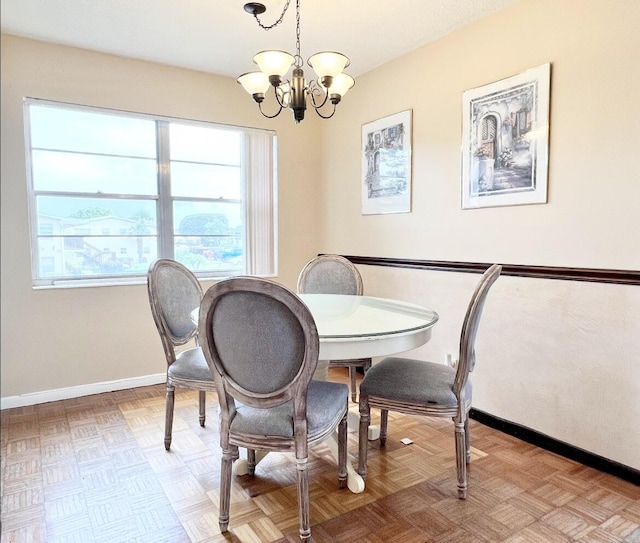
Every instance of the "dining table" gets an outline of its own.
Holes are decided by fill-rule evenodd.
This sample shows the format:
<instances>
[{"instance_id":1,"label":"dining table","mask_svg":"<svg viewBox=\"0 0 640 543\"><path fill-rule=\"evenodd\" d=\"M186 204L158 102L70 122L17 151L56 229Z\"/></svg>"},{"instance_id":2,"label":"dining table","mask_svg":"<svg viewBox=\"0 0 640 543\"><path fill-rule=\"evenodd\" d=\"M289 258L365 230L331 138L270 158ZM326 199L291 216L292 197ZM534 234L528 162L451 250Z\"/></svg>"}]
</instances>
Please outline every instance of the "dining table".
<instances>
[{"instance_id":1,"label":"dining table","mask_svg":"<svg viewBox=\"0 0 640 543\"><path fill-rule=\"evenodd\" d=\"M439 318L437 312L427 307L400 300L359 295L317 294L298 294L309 309L315 322L319 338L319 360L314 379L327 379L329 361L386 356L401 353L420 347L430 340L432 331ZM361 493L365 487L364 480L353 467L351 457L347 463L347 486L354 493ZM348 410L348 427L354 430L358 430L359 416L357 412ZM234 464L234 473L241 475L248 473L246 459L240 458ZM337 436L327 442L333 456L337 459ZM368 439L376 439L379 429L373 425L369 430ZM192 319L197 323L199 307L192 312ZM256 452L256 463L264 456Z\"/></svg>"}]
</instances>

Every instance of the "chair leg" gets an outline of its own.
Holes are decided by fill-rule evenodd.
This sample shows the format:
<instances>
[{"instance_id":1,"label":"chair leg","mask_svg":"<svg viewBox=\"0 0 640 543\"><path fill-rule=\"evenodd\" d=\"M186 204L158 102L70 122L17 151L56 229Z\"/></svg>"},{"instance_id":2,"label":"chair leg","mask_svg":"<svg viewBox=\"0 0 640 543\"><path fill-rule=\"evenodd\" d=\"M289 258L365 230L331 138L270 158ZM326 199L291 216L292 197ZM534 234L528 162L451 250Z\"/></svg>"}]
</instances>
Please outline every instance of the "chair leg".
<instances>
[{"instance_id":1,"label":"chair leg","mask_svg":"<svg viewBox=\"0 0 640 543\"><path fill-rule=\"evenodd\" d=\"M338 428L338 470L339 488L345 488L347 485L347 414L346 411L344 416L340 422Z\"/></svg>"},{"instance_id":2,"label":"chair leg","mask_svg":"<svg viewBox=\"0 0 640 543\"><path fill-rule=\"evenodd\" d=\"M201 427L205 427L206 411L206 391L200 389L199 394L199 422Z\"/></svg>"},{"instance_id":3,"label":"chair leg","mask_svg":"<svg viewBox=\"0 0 640 543\"><path fill-rule=\"evenodd\" d=\"M467 494L466 461L466 451L465 422L461 420L458 416L454 418L455 434L456 462L458 485L458 497L461 499L466 499Z\"/></svg>"},{"instance_id":4,"label":"chair leg","mask_svg":"<svg viewBox=\"0 0 640 543\"><path fill-rule=\"evenodd\" d=\"M355 404L357 395L356 378L356 367L352 366L348 366L350 383L351 395L351 399Z\"/></svg>"},{"instance_id":5,"label":"chair leg","mask_svg":"<svg viewBox=\"0 0 640 543\"><path fill-rule=\"evenodd\" d=\"M466 460L466 464L470 463L471 456L470 443L469 423L469 419L468 416L465 420L465 438Z\"/></svg>"},{"instance_id":6,"label":"chair leg","mask_svg":"<svg viewBox=\"0 0 640 543\"><path fill-rule=\"evenodd\" d=\"M309 491L308 482L308 473L307 458L296 458L297 466L298 498L299 510L299 517L300 527L299 531L301 541L309 541L311 536L310 523Z\"/></svg>"},{"instance_id":7,"label":"chair leg","mask_svg":"<svg viewBox=\"0 0 640 543\"><path fill-rule=\"evenodd\" d=\"M382 408L380 416L381 416L380 423L380 446L385 446L387 437L388 417L388 410Z\"/></svg>"},{"instance_id":8,"label":"chair leg","mask_svg":"<svg viewBox=\"0 0 640 543\"><path fill-rule=\"evenodd\" d=\"M233 447L227 446L223 448L221 464L220 500L219 519L219 524L221 532L226 532L228 529L229 520L230 500L233 456Z\"/></svg>"},{"instance_id":9,"label":"chair leg","mask_svg":"<svg viewBox=\"0 0 640 543\"><path fill-rule=\"evenodd\" d=\"M251 477L255 475L256 460L256 450L254 449L247 449L247 465L248 473Z\"/></svg>"},{"instance_id":10,"label":"chair leg","mask_svg":"<svg viewBox=\"0 0 640 543\"><path fill-rule=\"evenodd\" d=\"M174 386L167 384L166 391L165 431L164 442L165 449L168 451L170 448L172 437L172 428L174 407L175 397L175 390Z\"/></svg>"},{"instance_id":11,"label":"chair leg","mask_svg":"<svg viewBox=\"0 0 640 543\"><path fill-rule=\"evenodd\" d=\"M370 409L368 397L361 393L359 399L359 412L360 416L359 431L359 439L358 472L362 477L366 477L367 465L368 443L368 430L370 422Z\"/></svg>"}]
</instances>

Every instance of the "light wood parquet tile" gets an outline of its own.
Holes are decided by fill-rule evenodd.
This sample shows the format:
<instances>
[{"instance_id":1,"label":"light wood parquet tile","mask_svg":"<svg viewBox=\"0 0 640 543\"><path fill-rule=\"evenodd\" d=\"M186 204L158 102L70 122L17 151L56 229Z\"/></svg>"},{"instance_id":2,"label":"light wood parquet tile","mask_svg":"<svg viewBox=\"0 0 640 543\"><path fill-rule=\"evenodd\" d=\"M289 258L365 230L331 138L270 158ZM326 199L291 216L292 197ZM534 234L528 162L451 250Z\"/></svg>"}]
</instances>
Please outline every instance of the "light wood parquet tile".
<instances>
[{"instance_id":1,"label":"light wood parquet tile","mask_svg":"<svg viewBox=\"0 0 640 543\"><path fill-rule=\"evenodd\" d=\"M543 523L554 528L568 536L574 539L579 539L585 536L595 529L596 525L583 518L583 517L565 508L556 508L541 519Z\"/></svg>"},{"instance_id":2,"label":"light wood parquet tile","mask_svg":"<svg viewBox=\"0 0 640 543\"><path fill-rule=\"evenodd\" d=\"M551 505L556 507L560 507L575 498L576 495L557 486L551 483L545 483L543 484L533 491L534 494L540 497Z\"/></svg>"},{"instance_id":3,"label":"light wood parquet tile","mask_svg":"<svg viewBox=\"0 0 640 543\"><path fill-rule=\"evenodd\" d=\"M548 525L541 522L537 522L529 526L520 532L520 537L515 539L511 538L506 541L509 543L514 543L512 541L538 543L567 543L573 541L570 537L558 530Z\"/></svg>"},{"instance_id":4,"label":"light wood parquet tile","mask_svg":"<svg viewBox=\"0 0 640 543\"><path fill-rule=\"evenodd\" d=\"M635 501L631 502L628 506L624 508L623 513L625 517L630 519L639 524L640 524L640 499Z\"/></svg>"},{"instance_id":5,"label":"light wood parquet tile","mask_svg":"<svg viewBox=\"0 0 640 543\"><path fill-rule=\"evenodd\" d=\"M164 451L164 386L158 385L2 411L0 435L1 543L284 543L299 541L295 461L290 454L271 454L258 465L255 477L234 477L232 489L230 532L221 535L218 524L220 454L217 427L217 401L214 394L208 395L206 427L198 425L198 392L177 390L171 452ZM451 421L390 414L388 444L381 448L377 442L370 442L367 487L360 495L338 488L336 467L325 445L311 449L309 459L312 532L314 542L413 543L557 543L640 543L640 487L565 459L471 420L472 460L468 468L469 494L467 501L457 500L453 427ZM357 453L357 435L352 432L347 440L353 462ZM347 382L346 369L330 369L330 378ZM403 436L414 440L410 446L400 443Z\"/></svg>"},{"instance_id":6,"label":"light wood parquet tile","mask_svg":"<svg viewBox=\"0 0 640 543\"><path fill-rule=\"evenodd\" d=\"M600 528L614 535L625 539L629 538L632 534L637 533L640 526L636 523L626 518L623 513L615 515L600 525Z\"/></svg>"},{"instance_id":7,"label":"light wood parquet tile","mask_svg":"<svg viewBox=\"0 0 640 543\"><path fill-rule=\"evenodd\" d=\"M623 541L623 540L601 529L597 528L589 533L579 540L582 543L619 543Z\"/></svg>"},{"instance_id":8,"label":"light wood parquet tile","mask_svg":"<svg viewBox=\"0 0 640 543\"><path fill-rule=\"evenodd\" d=\"M577 514L590 523L598 525L611 517L612 513L611 511L601 506L582 497L578 497L565 504L564 508Z\"/></svg>"}]
</instances>

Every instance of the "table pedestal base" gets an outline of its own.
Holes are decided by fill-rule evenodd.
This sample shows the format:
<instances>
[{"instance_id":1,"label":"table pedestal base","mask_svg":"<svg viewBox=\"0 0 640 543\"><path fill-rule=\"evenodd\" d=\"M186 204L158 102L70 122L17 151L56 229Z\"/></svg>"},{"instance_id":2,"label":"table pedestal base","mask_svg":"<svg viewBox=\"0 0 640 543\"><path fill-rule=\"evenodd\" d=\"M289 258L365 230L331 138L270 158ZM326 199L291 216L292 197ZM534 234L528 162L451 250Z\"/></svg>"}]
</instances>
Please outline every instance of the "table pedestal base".
<instances>
[{"instance_id":1,"label":"table pedestal base","mask_svg":"<svg viewBox=\"0 0 640 543\"><path fill-rule=\"evenodd\" d=\"M355 432L359 432L359 424L360 418L359 414L355 412L349 411L347 415L347 421L348 429ZM370 425L368 429L368 440L373 441L379 439L380 435L380 430L379 426L375 425Z\"/></svg>"},{"instance_id":2,"label":"table pedestal base","mask_svg":"<svg viewBox=\"0 0 640 543\"><path fill-rule=\"evenodd\" d=\"M364 479L356 471L352 464L353 459L348 454L347 465L347 486L350 491L354 493L360 493L364 491L365 486ZM249 473L248 466L248 462L246 458L240 458L233 463L232 470L233 474L237 476L247 475ZM337 437L332 436L325 442L329 448L334 459L338 458L338 444ZM268 451L264 451L256 450L256 466L268 453Z\"/></svg>"},{"instance_id":3,"label":"table pedestal base","mask_svg":"<svg viewBox=\"0 0 640 543\"><path fill-rule=\"evenodd\" d=\"M232 474L239 476L247 475L249 473L248 466L248 460L245 458L240 458L233 462L232 469ZM256 466L264 458L268 455L268 451L256 450Z\"/></svg>"}]
</instances>

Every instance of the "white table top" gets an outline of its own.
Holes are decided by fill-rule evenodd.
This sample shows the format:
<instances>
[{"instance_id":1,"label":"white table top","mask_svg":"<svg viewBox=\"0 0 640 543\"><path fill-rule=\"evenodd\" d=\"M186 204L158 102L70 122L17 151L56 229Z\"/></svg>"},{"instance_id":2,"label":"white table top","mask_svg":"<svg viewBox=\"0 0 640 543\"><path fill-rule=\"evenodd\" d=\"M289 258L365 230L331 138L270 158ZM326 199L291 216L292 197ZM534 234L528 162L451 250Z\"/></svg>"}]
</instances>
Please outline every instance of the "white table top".
<instances>
[{"instance_id":1,"label":"white table top","mask_svg":"<svg viewBox=\"0 0 640 543\"><path fill-rule=\"evenodd\" d=\"M391 355L413 349L427 342L431 336L431 330L438 320L438 313L428 308L402 301L366 296L356 296L321 294L303 294L299 296L309 308L315 320L320 340L320 360L344 359Z\"/></svg>"},{"instance_id":2,"label":"white table top","mask_svg":"<svg viewBox=\"0 0 640 543\"><path fill-rule=\"evenodd\" d=\"M300 297L310 310L317 327L320 341L319 359L324 360L339 360L391 355L414 349L428 342L431 336L431 330L439 318L436 312L428 308L402 301L368 296L336 295L330 294L301 294ZM197 323L199 307L192 312L192 319Z\"/></svg>"}]
</instances>

